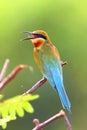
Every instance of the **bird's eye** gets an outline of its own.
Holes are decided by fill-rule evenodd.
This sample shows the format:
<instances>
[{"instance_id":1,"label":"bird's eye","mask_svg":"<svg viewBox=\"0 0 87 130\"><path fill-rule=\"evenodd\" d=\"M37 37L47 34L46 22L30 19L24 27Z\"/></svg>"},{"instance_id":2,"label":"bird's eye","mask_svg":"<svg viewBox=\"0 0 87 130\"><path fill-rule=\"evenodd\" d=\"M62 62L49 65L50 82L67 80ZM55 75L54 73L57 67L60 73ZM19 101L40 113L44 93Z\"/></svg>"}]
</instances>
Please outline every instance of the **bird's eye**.
<instances>
[{"instance_id":1,"label":"bird's eye","mask_svg":"<svg viewBox=\"0 0 87 130\"><path fill-rule=\"evenodd\" d=\"M46 40L47 39L46 36L45 36L41 34L34 34L34 37L37 38L42 38Z\"/></svg>"}]
</instances>

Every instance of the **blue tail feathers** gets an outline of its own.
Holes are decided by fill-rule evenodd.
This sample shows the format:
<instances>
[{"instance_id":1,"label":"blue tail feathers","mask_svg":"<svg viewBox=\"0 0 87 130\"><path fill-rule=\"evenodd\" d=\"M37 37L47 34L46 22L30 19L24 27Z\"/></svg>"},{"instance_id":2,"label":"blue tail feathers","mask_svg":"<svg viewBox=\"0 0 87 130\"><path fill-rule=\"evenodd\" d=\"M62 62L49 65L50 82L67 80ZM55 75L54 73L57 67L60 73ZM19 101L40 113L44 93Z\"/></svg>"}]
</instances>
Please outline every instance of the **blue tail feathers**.
<instances>
[{"instance_id":1,"label":"blue tail feathers","mask_svg":"<svg viewBox=\"0 0 87 130\"><path fill-rule=\"evenodd\" d=\"M50 79L47 75L47 78L51 85L55 88L56 88L57 91L59 95L63 108L68 110L69 114L72 115L71 110L70 111L71 104L69 100L64 87L63 82L62 76L58 68L53 67L53 69L52 67L50 71L51 73L51 77Z\"/></svg>"}]
</instances>

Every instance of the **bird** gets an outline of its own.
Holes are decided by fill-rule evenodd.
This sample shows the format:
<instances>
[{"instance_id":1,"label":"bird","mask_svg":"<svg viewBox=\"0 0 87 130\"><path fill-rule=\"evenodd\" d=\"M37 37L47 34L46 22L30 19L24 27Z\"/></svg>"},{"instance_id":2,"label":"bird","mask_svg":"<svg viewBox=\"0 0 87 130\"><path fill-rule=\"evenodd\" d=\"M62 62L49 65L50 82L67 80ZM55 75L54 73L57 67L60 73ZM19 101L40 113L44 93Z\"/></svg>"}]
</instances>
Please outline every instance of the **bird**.
<instances>
[{"instance_id":1,"label":"bird","mask_svg":"<svg viewBox=\"0 0 87 130\"><path fill-rule=\"evenodd\" d=\"M26 31L23 33L28 34L28 37L27 37L22 40L31 40L32 44L33 42L34 48L34 57L35 61L41 72L43 76L47 79L50 84L57 92L59 96L60 100L62 104L63 109L65 109L69 112L70 116L72 114L71 111L71 104L67 95L66 91L64 87L63 78L61 62L60 55L58 50L52 43L47 33L48 32L46 32L42 30L35 30L37 31L28 32L30 31Z\"/></svg>"}]
</instances>

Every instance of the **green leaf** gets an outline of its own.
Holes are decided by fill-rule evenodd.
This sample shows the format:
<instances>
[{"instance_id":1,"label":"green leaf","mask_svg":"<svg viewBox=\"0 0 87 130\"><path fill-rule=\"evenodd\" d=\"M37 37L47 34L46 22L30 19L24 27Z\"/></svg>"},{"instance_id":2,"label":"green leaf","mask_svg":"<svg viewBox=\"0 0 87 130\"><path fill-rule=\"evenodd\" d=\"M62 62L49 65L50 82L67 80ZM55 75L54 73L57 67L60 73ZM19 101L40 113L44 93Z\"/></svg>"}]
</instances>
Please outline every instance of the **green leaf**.
<instances>
[{"instance_id":1,"label":"green leaf","mask_svg":"<svg viewBox=\"0 0 87 130\"><path fill-rule=\"evenodd\" d=\"M25 96L23 96L23 100L27 100L31 101L39 98L39 95L33 95L29 94Z\"/></svg>"},{"instance_id":2,"label":"green leaf","mask_svg":"<svg viewBox=\"0 0 87 130\"><path fill-rule=\"evenodd\" d=\"M27 102L24 102L23 105L22 105L24 110L29 113L33 113L34 111L34 110L31 104Z\"/></svg>"},{"instance_id":3,"label":"green leaf","mask_svg":"<svg viewBox=\"0 0 87 130\"><path fill-rule=\"evenodd\" d=\"M16 109L14 104L11 104L9 107L9 113L11 120L15 120L16 118Z\"/></svg>"},{"instance_id":4,"label":"green leaf","mask_svg":"<svg viewBox=\"0 0 87 130\"><path fill-rule=\"evenodd\" d=\"M2 118L6 118L8 115L8 109L9 109L8 105L4 105L2 108Z\"/></svg>"},{"instance_id":5,"label":"green leaf","mask_svg":"<svg viewBox=\"0 0 87 130\"><path fill-rule=\"evenodd\" d=\"M38 95L34 95L34 96L30 94L24 96L20 96L22 95L16 96L14 97L6 100L2 102L0 102L0 117L2 117L0 120L0 127L1 125L4 130L7 126L7 122L10 122L12 120L16 120L17 118L17 114L19 117L23 117L24 115L24 111L28 112L29 113L33 113L34 112L34 108L33 107L30 103L29 101L32 101L40 97Z\"/></svg>"},{"instance_id":6,"label":"green leaf","mask_svg":"<svg viewBox=\"0 0 87 130\"><path fill-rule=\"evenodd\" d=\"M3 126L1 127L5 129L7 126L7 122L11 121L10 120L10 116L9 116L6 118L0 119L0 125Z\"/></svg>"},{"instance_id":7,"label":"green leaf","mask_svg":"<svg viewBox=\"0 0 87 130\"><path fill-rule=\"evenodd\" d=\"M21 104L17 104L16 106L16 110L17 114L19 117L23 117L24 115L24 111Z\"/></svg>"},{"instance_id":8,"label":"green leaf","mask_svg":"<svg viewBox=\"0 0 87 130\"><path fill-rule=\"evenodd\" d=\"M4 123L2 126L3 129L6 129L7 125L7 123Z\"/></svg>"}]
</instances>

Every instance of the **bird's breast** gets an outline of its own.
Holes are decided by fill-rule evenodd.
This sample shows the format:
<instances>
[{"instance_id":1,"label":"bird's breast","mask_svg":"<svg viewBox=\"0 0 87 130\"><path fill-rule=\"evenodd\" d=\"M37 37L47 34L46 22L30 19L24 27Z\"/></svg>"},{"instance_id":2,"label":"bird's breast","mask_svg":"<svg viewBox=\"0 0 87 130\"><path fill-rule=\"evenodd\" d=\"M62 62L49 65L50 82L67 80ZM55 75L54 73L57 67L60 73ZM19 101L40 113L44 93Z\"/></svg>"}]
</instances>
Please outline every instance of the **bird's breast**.
<instances>
[{"instance_id":1,"label":"bird's breast","mask_svg":"<svg viewBox=\"0 0 87 130\"><path fill-rule=\"evenodd\" d=\"M36 39L38 38L32 40L32 41L35 47L35 48L39 49L43 44L43 43L42 39Z\"/></svg>"}]
</instances>

